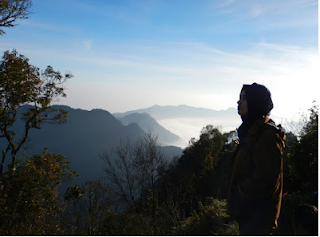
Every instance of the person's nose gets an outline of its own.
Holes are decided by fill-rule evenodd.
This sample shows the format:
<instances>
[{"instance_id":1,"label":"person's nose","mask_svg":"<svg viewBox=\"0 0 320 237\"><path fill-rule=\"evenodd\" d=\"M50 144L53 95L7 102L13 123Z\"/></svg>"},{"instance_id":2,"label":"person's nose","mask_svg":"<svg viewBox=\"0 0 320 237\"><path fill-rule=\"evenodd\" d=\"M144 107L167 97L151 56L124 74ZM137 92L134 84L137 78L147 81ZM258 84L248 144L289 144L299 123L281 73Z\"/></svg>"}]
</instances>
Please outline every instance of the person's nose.
<instances>
[{"instance_id":1,"label":"person's nose","mask_svg":"<svg viewBox=\"0 0 320 237\"><path fill-rule=\"evenodd\" d=\"M240 100L239 101L238 99L237 104L240 105Z\"/></svg>"}]
</instances>

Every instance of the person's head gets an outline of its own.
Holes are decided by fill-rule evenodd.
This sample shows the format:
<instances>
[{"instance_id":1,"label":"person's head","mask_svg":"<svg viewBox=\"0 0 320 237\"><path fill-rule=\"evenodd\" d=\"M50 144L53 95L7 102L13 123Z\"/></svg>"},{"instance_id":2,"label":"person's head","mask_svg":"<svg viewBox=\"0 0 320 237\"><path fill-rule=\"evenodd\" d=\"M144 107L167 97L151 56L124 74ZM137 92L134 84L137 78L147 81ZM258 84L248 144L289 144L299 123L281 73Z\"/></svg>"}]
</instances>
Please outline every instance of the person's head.
<instances>
[{"instance_id":1,"label":"person's head","mask_svg":"<svg viewBox=\"0 0 320 237\"><path fill-rule=\"evenodd\" d=\"M294 230L294 234L297 235L318 235L318 210L315 206L311 205L299 205L294 211L292 221L292 225Z\"/></svg>"},{"instance_id":2,"label":"person's head","mask_svg":"<svg viewBox=\"0 0 320 237\"><path fill-rule=\"evenodd\" d=\"M273 107L273 103L271 99L271 94L269 90L264 86L256 83L251 84L253 85L243 85L240 95L240 98L238 102L238 113L242 118L243 119L249 118L252 120L254 120L266 115L269 115Z\"/></svg>"}]
</instances>

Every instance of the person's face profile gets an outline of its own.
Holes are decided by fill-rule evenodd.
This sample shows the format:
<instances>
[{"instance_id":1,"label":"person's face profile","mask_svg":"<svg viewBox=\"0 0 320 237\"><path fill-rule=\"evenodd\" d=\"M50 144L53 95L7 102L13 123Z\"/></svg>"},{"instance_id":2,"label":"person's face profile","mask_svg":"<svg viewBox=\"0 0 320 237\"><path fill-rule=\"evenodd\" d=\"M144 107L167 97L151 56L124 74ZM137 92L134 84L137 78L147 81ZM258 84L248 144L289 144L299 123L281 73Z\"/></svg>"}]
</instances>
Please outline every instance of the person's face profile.
<instances>
[{"instance_id":1,"label":"person's face profile","mask_svg":"<svg viewBox=\"0 0 320 237\"><path fill-rule=\"evenodd\" d=\"M248 114L248 108L246 95L244 90L241 91L239 102L238 100L237 104L238 102L238 114L242 116L244 116Z\"/></svg>"}]
</instances>

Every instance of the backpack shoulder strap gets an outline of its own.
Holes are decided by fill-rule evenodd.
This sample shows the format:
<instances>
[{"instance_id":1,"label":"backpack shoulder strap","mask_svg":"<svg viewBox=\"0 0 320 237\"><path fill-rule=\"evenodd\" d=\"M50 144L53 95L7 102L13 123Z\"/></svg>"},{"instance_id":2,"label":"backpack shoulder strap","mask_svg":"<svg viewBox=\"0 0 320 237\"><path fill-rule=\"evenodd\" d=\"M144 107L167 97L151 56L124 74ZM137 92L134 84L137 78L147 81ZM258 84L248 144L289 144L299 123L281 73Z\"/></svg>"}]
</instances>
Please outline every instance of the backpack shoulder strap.
<instances>
[{"instance_id":1,"label":"backpack shoulder strap","mask_svg":"<svg viewBox=\"0 0 320 237\"><path fill-rule=\"evenodd\" d=\"M285 129L280 125L282 124L276 125L275 123L271 118L266 124L265 122L265 126L269 126L274 128L281 139L282 140L284 141L285 139Z\"/></svg>"},{"instance_id":2,"label":"backpack shoulder strap","mask_svg":"<svg viewBox=\"0 0 320 237\"><path fill-rule=\"evenodd\" d=\"M279 124L280 125L276 125L274 121L270 119L264 126L268 126L269 128L272 127L278 135L277 137L278 137L277 143L279 144L279 148L281 149L281 152L285 146L285 138L286 140L285 129Z\"/></svg>"}]
</instances>

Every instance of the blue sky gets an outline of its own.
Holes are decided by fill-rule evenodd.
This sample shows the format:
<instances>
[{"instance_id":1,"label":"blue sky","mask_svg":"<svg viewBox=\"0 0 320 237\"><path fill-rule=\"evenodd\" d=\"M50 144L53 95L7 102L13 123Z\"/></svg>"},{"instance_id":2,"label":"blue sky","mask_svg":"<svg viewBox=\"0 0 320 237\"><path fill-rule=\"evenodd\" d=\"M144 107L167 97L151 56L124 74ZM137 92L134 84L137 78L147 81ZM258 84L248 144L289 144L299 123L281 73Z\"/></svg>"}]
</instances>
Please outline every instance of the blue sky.
<instances>
[{"instance_id":1,"label":"blue sky","mask_svg":"<svg viewBox=\"0 0 320 237\"><path fill-rule=\"evenodd\" d=\"M273 113L278 116L288 118L311 107L313 99L318 101L319 60L318 55L318 0L119 0L33 0L33 13L28 20L21 21L18 26L5 30L6 34L0 37L0 51L16 49L29 58L31 63L43 69L49 65L62 72L71 72L76 76L67 83L66 90L68 97L57 102L76 108L88 109L101 108L113 112L121 112L158 105L175 105L186 104L191 106L215 109L225 109L235 107L242 85L257 82L265 85L270 89L275 106Z\"/></svg>"}]
</instances>

